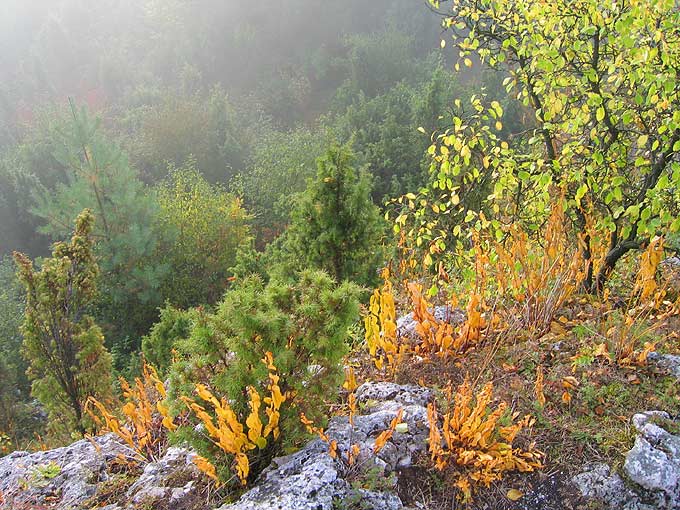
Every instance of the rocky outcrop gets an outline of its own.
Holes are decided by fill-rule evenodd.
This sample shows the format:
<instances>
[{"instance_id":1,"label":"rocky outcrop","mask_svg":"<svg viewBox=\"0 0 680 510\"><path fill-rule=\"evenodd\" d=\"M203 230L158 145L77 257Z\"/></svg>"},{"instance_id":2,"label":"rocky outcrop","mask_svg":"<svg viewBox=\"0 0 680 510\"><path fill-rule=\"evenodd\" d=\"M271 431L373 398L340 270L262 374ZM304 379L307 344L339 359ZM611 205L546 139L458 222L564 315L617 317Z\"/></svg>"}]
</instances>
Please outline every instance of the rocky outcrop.
<instances>
[{"instance_id":1,"label":"rocky outcrop","mask_svg":"<svg viewBox=\"0 0 680 510\"><path fill-rule=\"evenodd\" d=\"M574 477L573 481L585 498L598 501L612 509L639 510L661 509L666 510L680 510L680 435L670 434L660 423L672 423L669 414L657 411L636 414L631 421L638 432L633 448L627 453L623 469L623 477L611 472L609 466L602 464L591 465L582 473Z\"/></svg>"},{"instance_id":2,"label":"rocky outcrop","mask_svg":"<svg viewBox=\"0 0 680 510\"><path fill-rule=\"evenodd\" d=\"M91 509L93 499L108 485L119 484L110 469L112 464L119 461L121 455L133 460L131 466L137 463L129 456L133 453L111 433L90 440L82 440L65 447L43 452L15 452L0 460L0 510L32 510L52 508L62 510ZM140 476L121 494L117 503L104 507L108 510L129 510L143 508L171 508L175 510L188 510L195 507L195 503L199 496L197 486L203 477L191 460L195 454L183 448L169 448L162 458L157 461L146 464Z\"/></svg>"},{"instance_id":3,"label":"rocky outcrop","mask_svg":"<svg viewBox=\"0 0 680 510\"><path fill-rule=\"evenodd\" d=\"M579 490L582 496L587 500L591 500L610 509L625 510L651 510L654 508L640 502L640 498L634 491L627 487L622 477L612 471L609 465L602 463L596 463L585 467L585 471L573 477L573 482Z\"/></svg>"},{"instance_id":4,"label":"rocky outcrop","mask_svg":"<svg viewBox=\"0 0 680 510\"><path fill-rule=\"evenodd\" d=\"M273 463L261 476L255 487L243 495L236 503L224 506L220 510L329 510L346 507L382 510L402 509L402 502L390 489L388 475L398 469L411 465L414 456L425 449L428 430L426 404L433 396L429 390L415 386L401 386L390 383L366 384L356 389L358 403L365 408L366 414L354 417L352 426L347 417L333 417L326 432L330 440L337 441L338 459L330 458L328 444L320 440L311 441L305 448L290 456L275 459ZM402 424L387 443L377 454L373 454L376 439L380 433L389 428L400 409L403 409ZM352 486L351 479L361 475L364 479L371 479L383 487L365 488ZM351 466L346 460L352 448L359 453Z\"/></svg>"},{"instance_id":5,"label":"rocky outcrop","mask_svg":"<svg viewBox=\"0 0 680 510\"><path fill-rule=\"evenodd\" d=\"M149 506L162 502L174 510L192 509L194 501L199 497L197 485L202 478L197 466L191 461L197 454L184 448L170 447L160 460L147 464L138 480L131 485L126 494L128 502L127 507L135 508L145 504Z\"/></svg>"},{"instance_id":6,"label":"rocky outcrop","mask_svg":"<svg viewBox=\"0 0 680 510\"><path fill-rule=\"evenodd\" d=\"M429 312L439 321L456 325L464 323L466 319L466 314L461 308L453 308L447 305L433 307ZM412 340L418 340L418 335L416 331L417 322L414 320L413 313L409 313L397 319L397 333L400 337Z\"/></svg>"},{"instance_id":7,"label":"rocky outcrop","mask_svg":"<svg viewBox=\"0 0 680 510\"><path fill-rule=\"evenodd\" d=\"M120 443L112 433L89 440L80 440L68 446L52 450L32 453L18 451L0 459L0 492L2 496L0 507L4 510L17 510L53 507L62 510L72 510L80 508L80 504L96 493L97 485L107 479L107 465L119 455L129 455L129 449Z\"/></svg>"},{"instance_id":8,"label":"rocky outcrop","mask_svg":"<svg viewBox=\"0 0 680 510\"><path fill-rule=\"evenodd\" d=\"M368 508L378 510L398 510L404 507L395 490L396 474L408 471L418 455L426 452L428 431L426 404L433 399L433 391L417 386L404 386L391 383L365 383L355 393L362 414L355 416L351 425L347 416L332 418L326 433L337 445L337 457L330 456L328 442L316 438L295 454L275 459L254 484L238 501L222 506L219 510L332 510L346 508ZM130 450L110 434L46 452L16 452L0 460L0 510L77 510L96 507L108 510L158 509L187 510L205 507L205 482L192 461L195 454L187 449L172 447L158 460L142 466L120 486L115 499L100 498L105 489L117 483L111 468L120 456L130 456ZM598 502L597 508L632 510L680 510L680 434L676 434L680 424L661 411L635 414L632 421L638 435L619 475L604 464L592 464L570 482L567 476L561 484L571 493L576 490L588 501ZM547 493L535 486L535 494L526 494L517 507L535 510L578 508L552 497L558 477L545 486ZM391 438L375 453L377 439L401 411L403 415ZM350 451L354 461L348 462Z\"/></svg>"},{"instance_id":9,"label":"rocky outcrop","mask_svg":"<svg viewBox=\"0 0 680 510\"><path fill-rule=\"evenodd\" d=\"M670 375L680 380L680 356L668 354L661 354L654 352L650 352L647 359L655 364Z\"/></svg>"},{"instance_id":10,"label":"rocky outcrop","mask_svg":"<svg viewBox=\"0 0 680 510\"><path fill-rule=\"evenodd\" d=\"M246 492L237 502L221 508L235 510L329 510L346 507L397 510L402 508L402 502L394 491L395 478L388 475L399 469L410 466L416 455L425 449L428 430L426 405L432 398L432 391L416 386L402 386L391 383L362 384L355 392L363 414L353 418L353 425L347 417L333 417L326 432L330 439L337 442L337 458L332 458L327 443L317 439L295 454L275 459L250 491ZM45 452L16 452L0 460L0 510L33 510L51 508L62 510L90 509L95 504L107 510L129 510L143 508L158 508L180 510L199 508L202 477L192 460L195 454L187 449L172 447L157 461L145 464L142 471L119 488L115 501L104 507L98 496L117 481L109 469L119 456L129 456L133 453L111 434ZM376 440L403 408L403 414L400 425L380 451L374 455ZM353 485L352 480L362 480L362 486ZM354 459L351 465L347 460L351 451Z\"/></svg>"},{"instance_id":11,"label":"rocky outcrop","mask_svg":"<svg viewBox=\"0 0 680 510\"><path fill-rule=\"evenodd\" d=\"M644 490L650 500L659 508L680 509L680 436L672 434L654 422L654 418L665 420L671 419L667 414L656 412L641 413L633 417L633 424L639 433L632 448L627 455L624 466L624 470L628 478Z\"/></svg>"}]
</instances>

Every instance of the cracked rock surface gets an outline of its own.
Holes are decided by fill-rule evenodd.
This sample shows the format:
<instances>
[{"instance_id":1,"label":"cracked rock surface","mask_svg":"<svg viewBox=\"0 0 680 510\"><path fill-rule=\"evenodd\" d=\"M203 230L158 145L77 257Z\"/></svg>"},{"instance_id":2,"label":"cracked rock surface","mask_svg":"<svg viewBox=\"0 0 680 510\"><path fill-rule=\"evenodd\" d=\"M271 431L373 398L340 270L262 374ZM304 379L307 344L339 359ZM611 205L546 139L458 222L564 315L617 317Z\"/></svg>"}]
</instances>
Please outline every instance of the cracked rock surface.
<instances>
[{"instance_id":1,"label":"cracked rock surface","mask_svg":"<svg viewBox=\"0 0 680 510\"><path fill-rule=\"evenodd\" d=\"M129 449L120 443L112 433L89 440L83 439L65 447L33 453L18 451L0 459L0 493L3 497L0 507L4 510L29 509L50 505L61 510L73 510L80 508L80 504L94 494L98 483L107 480L106 468L108 463L120 455L129 453Z\"/></svg>"},{"instance_id":2,"label":"cracked rock surface","mask_svg":"<svg viewBox=\"0 0 680 510\"><path fill-rule=\"evenodd\" d=\"M15 452L0 459L0 510L27 510L52 508L60 510L71 510L90 509L89 499L97 492L98 486L112 480L107 468L120 455L130 455L130 449L121 443L114 434L108 434L88 440L80 440L68 446L44 452ZM198 497L196 483L202 476L191 460L196 455L186 448L168 448L166 453L157 461L146 464L141 475L127 490L120 502L102 508L109 510L127 510L143 508L171 508L175 510L189 510Z\"/></svg>"},{"instance_id":3,"label":"cracked rock surface","mask_svg":"<svg viewBox=\"0 0 680 510\"><path fill-rule=\"evenodd\" d=\"M653 352L648 355L648 359L677 379L680 380L680 356L676 355L666 354L661 354Z\"/></svg>"},{"instance_id":4,"label":"cracked rock surface","mask_svg":"<svg viewBox=\"0 0 680 510\"><path fill-rule=\"evenodd\" d=\"M573 478L574 483L585 498L597 501L612 509L639 510L680 510L680 436L672 434L655 422L663 423L664 420L671 420L667 413L656 411L650 411L634 415L632 423L638 433L632 448L626 455L622 476L611 471L610 467L605 464L597 464L590 466L583 472Z\"/></svg>"},{"instance_id":5,"label":"cracked rock surface","mask_svg":"<svg viewBox=\"0 0 680 510\"><path fill-rule=\"evenodd\" d=\"M347 479L357 469L365 470L373 469L378 471L378 478L386 480L389 474L397 469L411 465L414 455L425 450L428 431L426 404L432 399L431 391L415 386L402 386L391 383L365 383L356 390L357 401L365 406L366 414L354 417L354 426L350 425L347 417L337 417L332 419L326 432L330 439L337 441L338 458L346 458L353 445L358 445L360 454L353 467L331 457L328 452L328 445L320 440L314 440L296 454L276 459L261 476L254 488L247 492L235 503L223 506L220 510L331 510L343 504L354 505L358 508L369 508L377 510L397 510L403 508L402 502L389 487L379 490L355 489ZM376 437L388 428L400 409L403 409L402 423L406 424L405 431L395 431L392 437L377 455L373 455Z\"/></svg>"}]
</instances>

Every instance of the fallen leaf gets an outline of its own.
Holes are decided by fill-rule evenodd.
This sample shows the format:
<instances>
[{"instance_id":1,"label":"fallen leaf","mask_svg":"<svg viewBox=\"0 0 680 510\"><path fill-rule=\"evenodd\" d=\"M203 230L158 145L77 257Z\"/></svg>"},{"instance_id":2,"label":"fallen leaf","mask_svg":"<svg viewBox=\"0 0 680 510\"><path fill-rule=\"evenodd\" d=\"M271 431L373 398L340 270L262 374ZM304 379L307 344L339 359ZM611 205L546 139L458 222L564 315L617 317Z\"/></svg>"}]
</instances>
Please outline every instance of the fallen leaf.
<instances>
[{"instance_id":1,"label":"fallen leaf","mask_svg":"<svg viewBox=\"0 0 680 510\"><path fill-rule=\"evenodd\" d=\"M608 349L606 343L602 343L598 344L595 348L592 354L596 357L602 356L604 357L608 357L609 355Z\"/></svg>"},{"instance_id":2,"label":"fallen leaf","mask_svg":"<svg viewBox=\"0 0 680 510\"><path fill-rule=\"evenodd\" d=\"M558 335L562 335L566 334L566 329L559 323L555 321L553 321L550 326L550 330L553 334Z\"/></svg>"},{"instance_id":3,"label":"fallen leaf","mask_svg":"<svg viewBox=\"0 0 680 510\"><path fill-rule=\"evenodd\" d=\"M579 386L579 382L575 377L571 376L567 376L562 379L562 385L565 390L573 389Z\"/></svg>"},{"instance_id":4,"label":"fallen leaf","mask_svg":"<svg viewBox=\"0 0 680 510\"><path fill-rule=\"evenodd\" d=\"M523 497L524 495L523 493L516 489L511 489L507 491L506 495L509 500L513 501L517 501Z\"/></svg>"},{"instance_id":5,"label":"fallen leaf","mask_svg":"<svg viewBox=\"0 0 680 510\"><path fill-rule=\"evenodd\" d=\"M630 384L639 385L641 382L639 378L636 374L631 374L627 376L627 380Z\"/></svg>"}]
</instances>

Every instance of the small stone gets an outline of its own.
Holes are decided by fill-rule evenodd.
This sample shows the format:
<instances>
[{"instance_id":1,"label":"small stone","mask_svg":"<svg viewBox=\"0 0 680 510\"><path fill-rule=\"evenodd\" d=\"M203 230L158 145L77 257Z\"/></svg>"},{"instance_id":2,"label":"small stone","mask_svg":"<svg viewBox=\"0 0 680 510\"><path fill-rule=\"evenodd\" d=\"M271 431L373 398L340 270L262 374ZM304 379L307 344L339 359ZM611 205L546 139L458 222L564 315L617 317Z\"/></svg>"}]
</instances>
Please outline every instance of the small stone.
<instances>
[{"instance_id":1,"label":"small stone","mask_svg":"<svg viewBox=\"0 0 680 510\"><path fill-rule=\"evenodd\" d=\"M620 508L628 501L635 499L635 495L627 489L621 477L615 473L611 473L610 467L606 464L600 463L587 466L585 471L573 477L573 481L581 493L584 497L590 499L610 505L613 508Z\"/></svg>"}]
</instances>

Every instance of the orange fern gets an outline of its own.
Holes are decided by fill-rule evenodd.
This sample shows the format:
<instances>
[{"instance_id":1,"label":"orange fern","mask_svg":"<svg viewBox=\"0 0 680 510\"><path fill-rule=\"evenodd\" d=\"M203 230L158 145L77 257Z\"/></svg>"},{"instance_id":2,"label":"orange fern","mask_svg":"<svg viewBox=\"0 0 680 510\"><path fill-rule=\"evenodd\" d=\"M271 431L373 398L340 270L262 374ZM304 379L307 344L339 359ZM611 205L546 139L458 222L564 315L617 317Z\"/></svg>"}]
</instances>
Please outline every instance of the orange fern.
<instances>
[{"instance_id":1,"label":"orange fern","mask_svg":"<svg viewBox=\"0 0 680 510\"><path fill-rule=\"evenodd\" d=\"M250 412L245 420L247 431L225 398L217 399L206 385L200 384L196 385L196 392L199 398L211 406L211 412L193 400L183 396L183 400L203 424L213 444L232 457L237 476L242 485L246 485L250 469L250 461L247 454L250 450L263 449L267 446L267 438L271 435L276 440L279 435L279 409L286 399L278 384L279 380L271 353L267 352L262 361L269 369L269 395L263 399L254 387L248 387ZM201 458L194 463L208 476L217 479L215 466L207 459ZM268 405L265 411L267 418L267 425L263 423L260 414L262 402Z\"/></svg>"},{"instance_id":2,"label":"orange fern","mask_svg":"<svg viewBox=\"0 0 680 510\"><path fill-rule=\"evenodd\" d=\"M177 428L163 401L166 397L166 392L163 384L154 368L144 362L142 378L136 378L132 386L124 378L120 379L121 388L125 402L120 411L124 417L122 421L102 403L91 397L88 402L86 409L97 425L100 430L106 430L117 434L143 461L157 460L167 442L167 432ZM100 414L95 413L92 407Z\"/></svg>"},{"instance_id":3,"label":"orange fern","mask_svg":"<svg viewBox=\"0 0 680 510\"><path fill-rule=\"evenodd\" d=\"M437 468L443 471L455 465L456 476L455 485L461 490L461 499L468 502L472 496L473 485L479 483L488 486L493 482L501 479L506 472L515 470L525 472L542 467L540 460L542 454L531 445L525 450L513 448L514 439L524 427L530 427L534 420L528 415L516 422L519 413L515 413L510 416L511 425L503 426L498 422L506 415L507 405L503 402L493 410L489 408L492 398L493 385L489 382L475 397L470 382L466 380L455 393L453 405L443 416L443 424L440 429L440 418L434 403L428 404L428 417L430 429L430 437L429 446L432 460ZM449 387L449 402L451 399L451 388Z\"/></svg>"}]
</instances>

